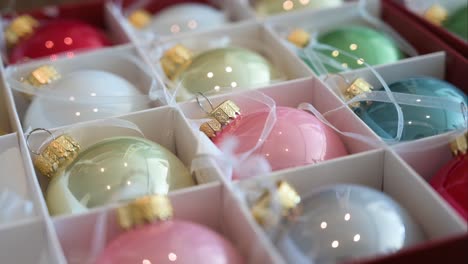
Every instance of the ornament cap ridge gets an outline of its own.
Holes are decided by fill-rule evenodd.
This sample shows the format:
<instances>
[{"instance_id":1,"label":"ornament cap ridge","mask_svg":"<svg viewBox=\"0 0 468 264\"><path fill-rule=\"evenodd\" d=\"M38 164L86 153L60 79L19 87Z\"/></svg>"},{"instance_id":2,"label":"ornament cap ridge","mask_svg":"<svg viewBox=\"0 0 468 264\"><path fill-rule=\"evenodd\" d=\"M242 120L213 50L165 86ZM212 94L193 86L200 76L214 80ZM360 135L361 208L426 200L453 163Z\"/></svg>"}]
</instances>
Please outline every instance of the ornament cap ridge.
<instances>
[{"instance_id":1,"label":"ornament cap ridge","mask_svg":"<svg viewBox=\"0 0 468 264\"><path fill-rule=\"evenodd\" d=\"M80 146L71 136L64 134L52 140L39 154L33 162L36 169L43 175L47 177L52 178L60 172L75 160L78 155L80 148Z\"/></svg>"}]
</instances>

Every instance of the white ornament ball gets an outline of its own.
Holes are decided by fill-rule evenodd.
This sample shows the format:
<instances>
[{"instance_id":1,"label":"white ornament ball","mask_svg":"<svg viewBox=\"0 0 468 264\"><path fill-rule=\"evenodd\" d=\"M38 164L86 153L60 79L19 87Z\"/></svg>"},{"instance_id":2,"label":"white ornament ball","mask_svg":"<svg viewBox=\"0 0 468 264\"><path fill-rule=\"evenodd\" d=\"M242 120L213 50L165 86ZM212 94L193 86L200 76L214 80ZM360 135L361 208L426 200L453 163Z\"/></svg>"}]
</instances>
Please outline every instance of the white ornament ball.
<instances>
[{"instance_id":1,"label":"white ornament ball","mask_svg":"<svg viewBox=\"0 0 468 264\"><path fill-rule=\"evenodd\" d=\"M86 121L111 117L145 109L149 107L147 99L135 86L125 79L115 74L103 71L95 70L82 70L67 74L47 87L51 91L49 95L39 95L34 97L25 115L23 122L24 129L33 128L52 128L76 123Z\"/></svg>"},{"instance_id":2,"label":"white ornament ball","mask_svg":"<svg viewBox=\"0 0 468 264\"><path fill-rule=\"evenodd\" d=\"M150 24L147 29L157 34L166 35L176 34L179 33L213 28L227 23L227 19L224 13L221 11L208 5L195 3L188 3L186 4L180 4L168 7L155 14Z\"/></svg>"},{"instance_id":3,"label":"white ornament ball","mask_svg":"<svg viewBox=\"0 0 468 264\"><path fill-rule=\"evenodd\" d=\"M289 264L314 263L318 264L341 263L364 258L393 253L403 248L414 245L423 241L424 236L420 227L411 217L408 212L389 196L379 191L363 186L343 184L324 187L314 191L309 195L302 197L303 215L289 225L275 243Z\"/></svg>"}]
</instances>

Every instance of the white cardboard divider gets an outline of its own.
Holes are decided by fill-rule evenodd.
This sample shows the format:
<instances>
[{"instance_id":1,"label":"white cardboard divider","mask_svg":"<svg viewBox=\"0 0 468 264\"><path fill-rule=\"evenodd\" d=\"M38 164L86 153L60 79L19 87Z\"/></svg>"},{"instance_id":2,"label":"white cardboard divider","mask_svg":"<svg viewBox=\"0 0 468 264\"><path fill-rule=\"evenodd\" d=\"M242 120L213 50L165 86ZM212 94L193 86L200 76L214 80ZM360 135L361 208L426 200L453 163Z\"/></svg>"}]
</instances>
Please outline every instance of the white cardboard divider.
<instances>
[{"instance_id":1,"label":"white cardboard divider","mask_svg":"<svg viewBox=\"0 0 468 264\"><path fill-rule=\"evenodd\" d=\"M6 90L4 83L5 83L3 74L2 73L2 68L0 65L0 135L3 133L9 133L14 131L15 130L16 132L15 125L13 119L10 118L10 107L7 95Z\"/></svg>"},{"instance_id":2,"label":"white cardboard divider","mask_svg":"<svg viewBox=\"0 0 468 264\"><path fill-rule=\"evenodd\" d=\"M364 185L384 192L397 201L402 207L406 209L413 218L421 227L428 241L446 238L456 234L462 234L467 231L466 223L416 174L407 166L391 151L375 150L370 152L362 153L336 160L327 161L317 165L276 172L268 176L260 176L236 183L240 188L246 190L255 190L258 186L262 186L261 182L267 180L271 181L284 180L290 183L301 195L321 186L346 183ZM266 239L267 243L264 247L272 249L275 247ZM254 227L257 231L265 236L260 226Z\"/></svg>"},{"instance_id":3,"label":"white cardboard divider","mask_svg":"<svg viewBox=\"0 0 468 264\"><path fill-rule=\"evenodd\" d=\"M26 203L32 203L33 208L30 216L20 216L26 218L15 219L11 219L13 223L24 220L33 219L40 215L40 202L31 190L31 186L28 179L32 176L26 173L23 162L23 157L19 146L17 134L16 133L3 136L0 136L0 167L2 171L0 174L0 194L9 191ZM1 211L0 213L6 213L6 211ZM0 227L4 224L0 222Z\"/></svg>"},{"instance_id":4,"label":"white cardboard divider","mask_svg":"<svg viewBox=\"0 0 468 264\"><path fill-rule=\"evenodd\" d=\"M140 90L143 96L148 95L153 84L162 88L163 85L151 72L147 70L146 65L139 55L135 48L131 44L127 45L101 49L85 53L79 54L70 58L63 58L52 61L48 59L35 60L31 62L23 64L10 66L5 69L5 76L7 89L10 89L14 102L16 115L13 116L17 123L21 123L31 101L20 92L14 89L16 85L12 80L19 82L33 70L45 64L55 66L61 75L81 70L99 70L115 74L127 80ZM156 101L148 104L148 107L156 107L162 105Z\"/></svg>"},{"instance_id":5,"label":"white cardboard divider","mask_svg":"<svg viewBox=\"0 0 468 264\"><path fill-rule=\"evenodd\" d=\"M51 241L49 234L43 220L35 220L8 228L0 229L0 256L3 263L29 263L46 264L65 263L59 258L60 253Z\"/></svg>"},{"instance_id":6,"label":"white cardboard divider","mask_svg":"<svg viewBox=\"0 0 468 264\"><path fill-rule=\"evenodd\" d=\"M158 42L148 45L140 46L143 50L145 54L149 55L149 60L159 75L166 79L165 74L159 65L159 61L165 50L169 49L176 44L182 44L194 52L196 54L214 48L229 46L237 46L253 50L266 57L279 72L288 80L308 77L312 75L308 69L299 63L301 61L295 56L291 56L289 51L278 40L276 36L264 28L263 25L253 21L246 21L235 24L231 24L224 27L206 32L196 32L174 37L169 40Z\"/></svg>"},{"instance_id":7,"label":"white cardboard divider","mask_svg":"<svg viewBox=\"0 0 468 264\"><path fill-rule=\"evenodd\" d=\"M442 166L450 161L453 157L449 145L451 140L454 140L453 135L449 134L442 134L439 135L401 144L394 146L393 150L425 180L428 181L435 175Z\"/></svg>"},{"instance_id":8,"label":"white cardboard divider","mask_svg":"<svg viewBox=\"0 0 468 264\"><path fill-rule=\"evenodd\" d=\"M272 263L268 254L262 247L257 244L258 237L248 223L238 203L232 199L220 183L210 183L197 190L188 191L183 193L174 193L169 195L174 209L174 219L189 221L203 225L221 234L233 243L240 252L247 263ZM69 264L84 263L92 257L93 252L99 252L113 239L124 231L119 227L116 219L115 210L118 206L114 205L74 217L59 217L54 220L54 225L60 240L61 246ZM100 238L103 243L98 243ZM100 233L104 237L98 237Z\"/></svg>"}]
</instances>

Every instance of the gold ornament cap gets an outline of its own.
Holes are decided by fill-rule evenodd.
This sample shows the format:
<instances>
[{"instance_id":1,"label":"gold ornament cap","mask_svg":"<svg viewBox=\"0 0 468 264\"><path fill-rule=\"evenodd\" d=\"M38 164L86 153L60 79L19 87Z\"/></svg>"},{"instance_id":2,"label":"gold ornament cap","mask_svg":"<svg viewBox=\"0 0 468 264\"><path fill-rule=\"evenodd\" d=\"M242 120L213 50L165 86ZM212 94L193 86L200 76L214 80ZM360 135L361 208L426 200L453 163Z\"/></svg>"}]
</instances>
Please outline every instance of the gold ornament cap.
<instances>
[{"instance_id":1,"label":"gold ornament cap","mask_svg":"<svg viewBox=\"0 0 468 264\"><path fill-rule=\"evenodd\" d=\"M234 102L230 100L226 100L215 108L207 114L213 119L204 123L200 127L200 131L204 132L207 136L211 138L215 137L217 133L222 131L222 128L238 117L241 113L240 114L240 109Z\"/></svg>"},{"instance_id":2,"label":"gold ornament cap","mask_svg":"<svg viewBox=\"0 0 468 264\"><path fill-rule=\"evenodd\" d=\"M140 29L141 29L145 27L151 22L152 16L149 12L143 9L140 9L133 12L128 16L128 20L135 28Z\"/></svg>"},{"instance_id":3,"label":"gold ornament cap","mask_svg":"<svg viewBox=\"0 0 468 264\"><path fill-rule=\"evenodd\" d=\"M278 181L276 191L277 196L279 205L281 212L281 217L293 218L300 214L301 209L300 207L301 197L297 192L290 184L285 181ZM270 191L265 191L257 200L251 208L251 212L256 221L261 225L267 227L271 225L271 219L275 219L274 215L279 215L272 210L272 196Z\"/></svg>"},{"instance_id":4,"label":"gold ornament cap","mask_svg":"<svg viewBox=\"0 0 468 264\"><path fill-rule=\"evenodd\" d=\"M154 195L152 196L147 196L138 198L126 205L122 207L118 208L117 213L119 224L122 228L126 229L130 229L147 223L151 223L155 221L166 220L172 218L173 214L173 209L170 201L168 197L164 195Z\"/></svg>"},{"instance_id":5,"label":"gold ornament cap","mask_svg":"<svg viewBox=\"0 0 468 264\"><path fill-rule=\"evenodd\" d=\"M30 15L21 15L14 19L8 26L5 31L5 38L8 45L11 46L16 45L21 39L30 35L34 32L35 28L39 27L39 22Z\"/></svg>"},{"instance_id":6,"label":"gold ornament cap","mask_svg":"<svg viewBox=\"0 0 468 264\"><path fill-rule=\"evenodd\" d=\"M78 155L80 148L80 146L71 136L64 134L52 140L38 156L34 161L34 166L41 174L50 178L55 176L75 160Z\"/></svg>"},{"instance_id":7,"label":"gold ornament cap","mask_svg":"<svg viewBox=\"0 0 468 264\"><path fill-rule=\"evenodd\" d=\"M209 121L205 122L200 126L200 130L210 138L211 138L215 137L218 132L221 132L222 128L222 125L216 119L212 119Z\"/></svg>"},{"instance_id":8,"label":"gold ornament cap","mask_svg":"<svg viewBox=\"0 0 468 264\"><path fill-rule=\"evenodd\" d=\"M183 70L187 68L192 62L193 57L193 53L188 49L184 45L178 44L171 48L166 51L163 56L160 60L162 67L167 77L172 80L175 80Z\"/></svg>"},{"instance_id":9,"label":"gold ornament cap","mask_svg":"<svg viewBox=\"0 0 468 264\"><path fill-rule=\"evenodd\" d=\"M34 70L26 77L25 81L30 84L37 87L49 84L61 78L61 76L58 72L53 66L49 65L43 65Z\"/></svg>"},{"instance_id":10,"label":"gold ornament cap","mask_svg":"<svg viewBox=\"0 0 468 264\"><path fill-rule=\"evenodd\" d=\"M463 155L464 155L467 153L468 147L468 132L465 132L464 135L458 137L453 141L450 143L450 147L454 156Z\"/></svg>"},{"instance_id":11,"label":"gold ornament cap","mask_svg":"<svg viewBox=\"0 0 468 264\"><path fill-rule=\"evenodd\" d=\"M293 43L295 45L300 48L304 48L305 47L309 44L310 40L310 34L304 30L302 29L295 29L289 34L287 38L289 42Z\"/></svg>"},{"instance_id":12,"label":"gold ornament cap","mask_svg":"<svg viewBox=\"0 0 468 264\"><path fill-rule=\"evenodd\" d=\"M372 92L373 88L373 86L367 82L367 81L362 78L356 78L351 84L345 91L344 96L346 100L350 100L356 96L367 93ZM360 106L360 102L356 102L349 104L349 105L354 108L358 108ZM371 102L367 102L368 105Z\"/></svg>"},{"instance_id":13,"label":"gold ornament cap","mask_svg":"<svg viewBox=\"0 0 468 264\"><path fill-rule=\"evenodd\" d=\"M434 4L424 12L423 16L430 22L436 25L441 26L443 22L447 19L448 15L448 11L445 8L438 4Z\"/></svg>"}]
</instances>

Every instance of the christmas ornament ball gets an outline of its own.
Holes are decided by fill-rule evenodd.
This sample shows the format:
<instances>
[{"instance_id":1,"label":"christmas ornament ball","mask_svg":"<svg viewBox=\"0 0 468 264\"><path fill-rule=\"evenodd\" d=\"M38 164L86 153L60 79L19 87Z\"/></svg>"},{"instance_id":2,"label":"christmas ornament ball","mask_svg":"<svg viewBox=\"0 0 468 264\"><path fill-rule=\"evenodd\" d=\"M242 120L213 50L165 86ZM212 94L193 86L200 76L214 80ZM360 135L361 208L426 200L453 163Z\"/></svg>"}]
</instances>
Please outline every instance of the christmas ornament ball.
<instances>
[{"instance_id":1,"label":"christmas ornament ball","mask_svg":"<svg viewBox=\"0 0 468 264\"><path fill-rule=\"evenodd\" d=\"M266 140L262 144L253 154L259 154L267 159L273 170L278 170L310 164L314 164L322 161L344 156L348 154L345 146L340 137L330 128L324 124L311 114L295 108L276 106L276 112L277 120ZM258 142L269 112L270 111L265 109L253 113L243 114L236 119L230 122L213 140L216 145L220 146L225 137L234 136L239 140L240 144L235 151L238 154L252 149Z\"/></svg>"},{"instance_id":2,"label":"christmas ornament ball","mask_svg":"<svg viewBox=\"0 0 468 264\"><path fill-rule=\"evenodd\" d=\"M51 93L34 97L27 110L22 124L26 128L35 128L39 127L50 128L86 121L120 115L148 108L148 103L144 95L135 86L125 79L115 74L109 72L97 70L78 70L65 75L56 81L48 85Z\"/></svg>"},{"instance_id":3,"label":"christmas ornament ball","mask_svg":"<svg viewBox=\"0 0 468 264\"><path fill-rule=\"evenodd\" d=\"M403 133L401 140L406 141L432 136L466 126L466 121L461 111L457 112L444 109L400 104L404 119ZM467 105L466 95L456 87L445 81L430 77L415 77L398 81L389 85L390 91L398 93L405 93L415 95L438 97L448 99L452 99L457 105L463 103ZM373 102L369 107L363 106L355 110L359 117L382 138L388 139L396 137L398 121L397 112L393 104L384 102Z\"/></svg>"},{"instance_id":4,"label":"christmas ornament ball","mask_svg":"<svg viewBox=\"0 0 468 264\"><path fill-rule=\"evenodd\" d=\"M424 235L417 223L412 219L408 212L389 196L379 191L363 186L348 184L342 184L322 187L301 198L302 209L303 213L298 221L293 221L287 224L284 231L276 241L276 245L288 263L315 263L319 264L332 263L340 263L367 257L393 253L405 247L414 245L423 241Z\"/></svg>"}]
</instances>

